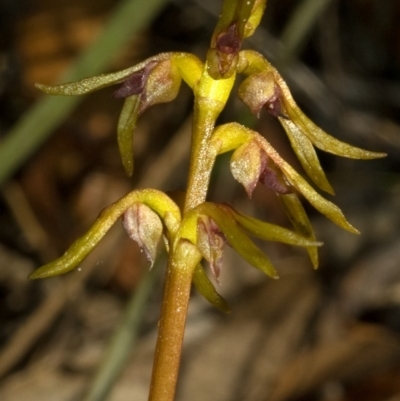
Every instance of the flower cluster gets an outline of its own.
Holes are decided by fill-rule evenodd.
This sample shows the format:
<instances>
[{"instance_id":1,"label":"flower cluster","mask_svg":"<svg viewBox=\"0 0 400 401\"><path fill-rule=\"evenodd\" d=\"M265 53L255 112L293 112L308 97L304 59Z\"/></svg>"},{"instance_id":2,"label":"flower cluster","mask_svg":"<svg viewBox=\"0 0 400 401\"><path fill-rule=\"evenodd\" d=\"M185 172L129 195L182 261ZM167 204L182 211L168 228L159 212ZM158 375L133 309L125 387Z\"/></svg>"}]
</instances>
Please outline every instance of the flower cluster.
<instances>
[{"instance_id":1,"label":"flower cluster","mask_svg":"<svg viewBox=\"0 0 400 401\"><path fill-rule=\"evenodd\" d=\"M333 194L333 190L320 164L314 147L335 155L358 159L374 159L385 155L350 146L332 137L315 125L297 106L285 82L275 68L257 52L241 49L242 41L253 33L261 18L266 4L265 0L225 1L222 14L211 41L211 45L204 65L196 56L186 53L165 53L152 57L129 69L56 86L36 85L44 92L57 95L82 95L110 85L120 84L113 96L125 99L118 125L118 142L123 166L129 176L133 174L133 133L138 117L154 104L172 101L177 95L182 80L188 84L195 96L194 134L192 156L193 169L189 174L189 183L198 182L188 189L188 195L195 199L183 211L164 193L154 190L134 191L103 211L88 233L76 241L62 257L42 267L32 274L30 278L40 278L65 273L76 267L93 248L119 216L129 236L141 246L150 262L154 263L158 243L163 237L168 252L172 255L182 252L182 244L190 243L196 247L187 262L191 269L194 284L205 297L222 310L227 310L227 305L217 293L202 268L201 259L207 260L217 281L221 270L223 249L226 243L236 250L245 260L271 277L276 278L277 273L269 260L250 238L250 236L305 247L315 269L318 265L318 246L312 226L298 196L303 196L313 207L344 229L354 233L358 232L347 220L339 208L323 197L281 157L266 139L256 132L237 123L229 123L215 128L216 118L225 105L237 74L246 75L238 90L238 95L256 117L264 110L279 119L304 170L312 182L323 191ZM242 184L250 198L259 182L274 192L281 201L295 231L276 226L242 214L227 205L206 202L200 186L207 188L207 181L217 154L233 151L230 164L233 177Z\"/></svg>"}]
</instances>

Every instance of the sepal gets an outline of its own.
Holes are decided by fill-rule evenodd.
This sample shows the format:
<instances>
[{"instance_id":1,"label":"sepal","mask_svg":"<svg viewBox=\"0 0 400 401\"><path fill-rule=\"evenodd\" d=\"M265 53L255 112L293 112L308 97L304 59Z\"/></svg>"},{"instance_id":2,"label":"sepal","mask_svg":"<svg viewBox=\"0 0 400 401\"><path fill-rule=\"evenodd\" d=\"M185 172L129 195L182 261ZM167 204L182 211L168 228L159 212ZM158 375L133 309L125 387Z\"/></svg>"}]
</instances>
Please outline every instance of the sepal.
<instances>
[{"instance_id":1,"label":"sepal","mask_svg":"<svg viewBox=\"0 0 400 401\"><path fill-rule=\"evenodd\" d=\"M228 212L232 214L236 222L245 230L250 234L261 239L268 241L274 241L296 246L307 247L318 247L324 244L315 240L315 236L310 235L310 231L306 231L297 233L277 225L268 223L247 215L241 213L227 205L220 205ZM283 195L281 197L291 197L293 194Z\"/></svg>"},{"instance_id":2,"label":"sepal","mask_svg":"<svg viewBox=\"0 0 400 401\"><path fill-rule=\"evenodd\" d=\"M157 247L162 236L163 232L163 225L158 215L147 206L141 203L136 203L125 211L122 222L125 230L131 239L138 243L139 247L143 250L152 267L156 257Z\"/></svg>"},{"instance_id":3,"label":"sepal","mask_svg":"<svg viewBox=\"0 0 400 401\"><path fill-rule=\"evenodd\" d=\"M231 313L231 308L225 300L216 290L214 286L209 279L201 264L198 264L195 269L193 276L193 283L198 292L213 305L222 312L227 313Z\"/></svg>"},{"instance_id":4,"label":"sepal","mask_svg":"<svg viewBox=\"0 0 400 401\"><path fill-rule=\"evenodd\" d=\"M134 169L133 142L133 135L139 114L140 104L140 95L133 95L126 98L119 118L117 129L117 133L118 145L122 163L128 177L132 176Z\"/></svg>"},{"instance_id":5,"label":"sepal","mask_svg":"<svg viewBox=\"0 0 400 401\"><path fill-rule=\"evenodd\" d=\"M313 228L306 212L297 195L293 193L294 194L278 195L278 197L282 204L289 219L297 232L304 238L311 242L316 240L315 234ZM319 264L318 249L318 243L305 247L309 256L314 269L317 269Z\"/></svg>"},{"instance_id":6,"label":"sepal","mask_svg":"<svg viewBox=\"0 0 400 401\"><path fill-rule=\"evenodd\" d=\"M302 166L307 174L314 183L316 185L321 189L328 193L333 195L334 191L327 178L320 164L319 160L312 143L301 131L297 125L292 120L280 118L280 121L286 132L292 147L296 154Z\"/></svg>"},{"instance_id":7,"label":"sepal","mask_svg":"<svg viewBox=\"0 0 400 401\"><path fill-rule=\"evenodd\" d=\"M152 63L170 59L174 53L162 53L155 56L151 57L136 65L114 73L104 74L92 77L84 78L78 81L60 84L52 86L36 83L35 86L47 94L73 96L87 94L106 87L121 83L125 81L135 74L146 68L146 66Z\"/></svg>"},{"instance_id":8,"label":"sepal","mask_svg":"<svg viewBox=\"0 0 400 401\"><path fill-rule=\"evenodd\" d=\"M267 275L273 278L278 278L278 274L270 261L239 226L234 219L232 215L223 208L216 204L208 202L205 202L188 212L183 220L179 231L176 237L176 241L180 238L185 238L198 245L197 227L199 217L205 215L213 220L223 234L228 244L241 256L250 264L263 272Z\"/></svg>"},{"instance_id":9,"label":"sepal","mask_svg":"<svg viewBox=\"0 0 400 401\"><path fill-rule=\"evenodd\" d=\"M236 147L242 146L247 141L254 141L265 153L273 164L274 169L280 171L286 183L292 188L292 193L294 189L298 191L320 212L339 226L353 233L360 233L346 219L341 210L335 205L321 196L308 184L306 180L297 173L278 153L267 140L256 132L249 129L238 124L227 124L216 129L212 137L211 144L222 153L231 150ZM223 134L230 132L224 138Z\"/></svg>"},{"instance_id":10,"label":"sepal","mask_svg":"<svg viewBox=\"0 0 400 401\"><path fill-rule=\"evenodd\" d=\"M45 278L67 273L77 267L98 244L103 237L117 220L132 206L137 203L141 203L147 206L158 215L163 222L166 229L166 234L172 243L178 230L181 218L178 206L166 195L162 192L150 189L133 191L113 204L104 209L94 223L87 233L75 241L65 253L59 258L41 267L32 273L29 277L31 279Z\"/></svg>"},{"instance_id":11,"label":"sepal","mask_svg":"<svg viewBox=\"0 0 400 401\"><path fill-rule=\"evenodd\" d=\"M239 88L239 97L249 106L252 113L258 116L262 108L266 108L272 115L278 117L287 134L293 149L308 176L319 188L331 194L334 192L325 175L315 151L314 146L324 151L339 156L357 159L371 159L385 157L385 153L370 152L340 141L326 133L312 122L300 109L295 102L286 83L275 68L257 52L247 50L239 52L238 71L248 75Z\"/></svg>"}]
</instances>

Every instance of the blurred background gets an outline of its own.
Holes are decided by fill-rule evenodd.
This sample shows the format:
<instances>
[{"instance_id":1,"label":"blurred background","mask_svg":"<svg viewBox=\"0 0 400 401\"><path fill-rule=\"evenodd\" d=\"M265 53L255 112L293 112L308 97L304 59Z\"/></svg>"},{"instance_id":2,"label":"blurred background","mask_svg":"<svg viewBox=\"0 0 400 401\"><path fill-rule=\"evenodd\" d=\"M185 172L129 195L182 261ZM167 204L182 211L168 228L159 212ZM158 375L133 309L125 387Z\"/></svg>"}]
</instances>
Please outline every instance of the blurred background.
<instances>
[{"instance_id":1,"label":"blurred background","mask_svg":"<svg viewBox=\"0 0 400 401\"><path fill-rule=\"evenodd\" d=\"M48 84L126 68L158 52L186 50L204 58L222 2L213 0L82 0L1 0L0 7L0 397L1 401L147 400L161 298L165 257L160 253L160 260L149 277L149 263L117 224L78 270L61 277L31 282L26 278L34 269L62 254L75 238L84 233L102 209L134 188L152 187L168 191L183 191L186 185L193 97L184 84L176 101L151 108L141 118L134 136L135 171L133 179L126 179L119 158L115 134L121 103L109 88L81 98L46 97L33 87L34 81ZM333 199L362 234L358 236L345 233L307 206L319 239L325 243L320 252L320 269L314 272L304 251L276 244L260 244L274 261L282 279L274 281L264 277L227 248L219 290L233 308L229 316L218 312L193 290L177 400L258 401L314 400L329 401L400 401L400 24L399 0L269 0L263 24L245 46L260 51L276 66L287 81L298 104L321 127L339 139L364 148L388 153L387 158L373 161L345 160L319 152L322 163L337 193ZM208 199L230 203L242 211L274 223L290 226L272 192L257 187L251 203L229 172L229 154L218 158ZM301 171L280 125L265 112L257 121L234 95L219 122L238 121L260 131L294 167ZM123 359L105 355L112 337L116 348L128 361L119 371ZM133 337L123 340L117 335L128 327Z\"/></svg>"}]
</instances>

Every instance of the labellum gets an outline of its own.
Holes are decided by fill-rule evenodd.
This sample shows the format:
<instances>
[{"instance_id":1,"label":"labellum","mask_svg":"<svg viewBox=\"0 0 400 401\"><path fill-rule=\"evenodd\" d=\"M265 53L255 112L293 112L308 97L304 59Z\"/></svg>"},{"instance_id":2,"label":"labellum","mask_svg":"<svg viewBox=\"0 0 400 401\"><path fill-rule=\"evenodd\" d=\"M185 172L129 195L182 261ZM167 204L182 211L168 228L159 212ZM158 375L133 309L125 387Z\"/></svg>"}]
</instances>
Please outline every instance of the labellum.
<instances>
[{"instance_id":1,"label":"labellum","mask_svg":"<svg viewBox=\"0 0 400 401\"><path fill-rule=\"evenodd\" d=\"M269 159L267 155L263 152L261 152L262 158L265 160L264 165L259 178L259 182L276 193L281 194L287 194L291 192L289 185L286 185L283 180L284 180L281 173L272 167L269 167L268 164Z\"/></svg>"},{"instance_id":2,"label":"labellum","mask_svg":"<svg viewBox=\"0 0 400 401\"><path fill-rule=\"evenodd\" d=\"M222 264L223 250L226 240L222 232L214 221L214 220L207 216L203 215L198 217L197 230L197 247L202 255L209 263L213 275L217 281L220 275Z\"/></svg>"}]
</instances>

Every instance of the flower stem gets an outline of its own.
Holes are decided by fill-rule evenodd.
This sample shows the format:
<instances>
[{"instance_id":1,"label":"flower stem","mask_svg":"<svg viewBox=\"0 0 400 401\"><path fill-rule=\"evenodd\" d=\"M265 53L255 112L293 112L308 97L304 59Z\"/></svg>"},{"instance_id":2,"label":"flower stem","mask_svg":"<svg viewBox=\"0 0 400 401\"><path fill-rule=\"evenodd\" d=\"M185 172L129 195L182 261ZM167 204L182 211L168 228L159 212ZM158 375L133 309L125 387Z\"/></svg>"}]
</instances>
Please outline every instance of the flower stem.
<instances>
[{"instance_id":1,"label":"flower stem","mask_svg":"<svg viewBox=\"0 0 400 401\"><path fill-rule=\"evenodd\" d=\"M173 401L174 399L179 369L188 306L193 272L196 266L200 262L201 257L195 246L188 241L180 241L175 250L170 257L167 269L166 278L158 336L154 361L151 385L150 388L149 401Z\"/></svg>"},{"instance_id":2,"label":"flower stem","mask_svg":"<svg viewBox=\"0 0 400 401\"><path fill-rule=\"evenodd\" d=\"M164 291L163 302L151 382L149 401L173 401L176 387L181 356L192 277L195 269L202 257L194 244L185 240L181 240L171 248L167 270ZM183 215L205 201L209 185L211 172L217 153L215 147L210 145L210 139L214 129L216 120L226 103L234 83L234 75L228 79L214 80L207 73L207 63L203 69L202 75L195 92L195 99L190 167Z\"/></svg>"},{"instance_id":3,"label":"flower stem","mask_svg":"<svg viewBox=\"0 0 400 401\"><path fill-rule=\"evenodd\" d=\"M206 62L204 66L202 75L196 91L194 110L191 159L184 211L185 213L205 201L210 180L211 171L217 154L216 150L210 144L210 139L215 127L216 120L225 106L233 86L235 79L235 74L227 79L214 80L209 75L207 71L208 67Z\"/></svg>"},{"instance_id":4,"label":"flower stem","mask_svg":"<svg viewBox=\"0 0 400 401\"><path fill-rule=\"evenodd\" d=\"M195 107L193 122L192 151L189 175L184 209L185 213L205 201L209 184L212 167L214 163L216 155L210 147L209 142L210 137L214 129L215 123L215 118L214 113L201 107Z\"/></svg>"}]
</instances>

